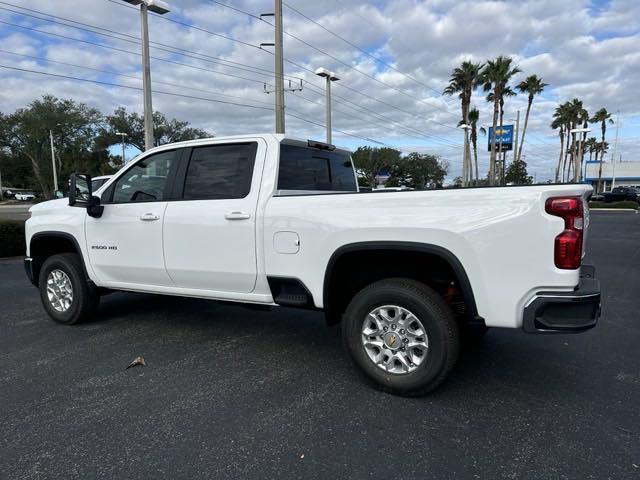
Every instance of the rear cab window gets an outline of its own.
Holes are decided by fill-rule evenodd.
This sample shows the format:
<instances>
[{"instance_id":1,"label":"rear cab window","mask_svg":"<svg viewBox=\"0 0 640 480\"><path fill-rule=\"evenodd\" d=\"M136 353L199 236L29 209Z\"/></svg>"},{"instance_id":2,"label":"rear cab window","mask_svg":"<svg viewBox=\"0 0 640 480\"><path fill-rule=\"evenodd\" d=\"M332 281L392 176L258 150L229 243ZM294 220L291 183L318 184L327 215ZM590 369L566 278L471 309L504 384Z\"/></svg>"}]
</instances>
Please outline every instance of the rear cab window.
<instances>
[{"instance_id":1,"label":"rear cab window","mask_svg":"<svg viewBox=\"0 0 640 480\"><path fill-rule=\"evenodd\" d=\"M277 189L276 195L336 193L358 192L355 174L350 155L347 151L337 149L332 151L309 147L302 142L296 142L288 143L284 141L280 147L280 152Z\"/></svg>"}]
</instances>

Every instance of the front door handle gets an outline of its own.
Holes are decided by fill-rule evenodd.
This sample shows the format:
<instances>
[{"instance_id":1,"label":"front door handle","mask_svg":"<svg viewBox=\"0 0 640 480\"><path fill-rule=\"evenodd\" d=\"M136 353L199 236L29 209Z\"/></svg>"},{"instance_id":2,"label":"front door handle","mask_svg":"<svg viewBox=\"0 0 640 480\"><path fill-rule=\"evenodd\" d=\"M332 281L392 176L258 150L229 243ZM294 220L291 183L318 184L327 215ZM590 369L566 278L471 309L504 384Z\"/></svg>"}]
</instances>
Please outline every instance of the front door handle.
<instances>
[{"instance_id":1,"label":"front door handle","mask_svg":"<svg viewBox=\"0 0 640 480\"><path fill-rule=\"evenodd\" d=\"M225 214L225 218L228 220L246 220L251 218L251 215L247 213L239 211L236 211Z\"/></svg>"},{"instance_id":2,"label":"front door handle","mask_svg":"<svg viewBox=\"0 0 640 480\"><path fill-rule=\"evenodd\" d=\"M151 213L147 213L140 216L140 220L143 221L156 221L160 219L160 216L156 214Z\"/></svg>"}]
</instances>

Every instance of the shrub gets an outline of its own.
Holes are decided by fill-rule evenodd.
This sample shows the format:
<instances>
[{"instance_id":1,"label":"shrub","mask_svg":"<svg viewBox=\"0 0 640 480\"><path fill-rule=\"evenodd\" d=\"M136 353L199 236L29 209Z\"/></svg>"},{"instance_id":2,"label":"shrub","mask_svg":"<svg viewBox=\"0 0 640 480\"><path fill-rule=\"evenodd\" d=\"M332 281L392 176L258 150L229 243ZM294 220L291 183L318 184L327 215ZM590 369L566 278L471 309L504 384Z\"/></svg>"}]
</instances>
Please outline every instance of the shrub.
<instances>
[{"instance_id":1,"label":"shrub","mask_svg":"<svg viewBox=\"0 0 640 480\"><path fill-rule=\"evenodd\" d=\"M608 203L599 201L589 202L589 207L592 209L602 208L621 209L638 209L639 205L636 201L626 201L614 202Z\"/></svg>"},{"instance_id":2,"label":"shrub","mask_svg":"<svg viewBox=\"0 0 640 480\"><path fill-rule=\"evenodd\" d=\"M24 221L0 220L0 257L24 256L26 248L25 244Z\"/></svg>"}]
</instances>

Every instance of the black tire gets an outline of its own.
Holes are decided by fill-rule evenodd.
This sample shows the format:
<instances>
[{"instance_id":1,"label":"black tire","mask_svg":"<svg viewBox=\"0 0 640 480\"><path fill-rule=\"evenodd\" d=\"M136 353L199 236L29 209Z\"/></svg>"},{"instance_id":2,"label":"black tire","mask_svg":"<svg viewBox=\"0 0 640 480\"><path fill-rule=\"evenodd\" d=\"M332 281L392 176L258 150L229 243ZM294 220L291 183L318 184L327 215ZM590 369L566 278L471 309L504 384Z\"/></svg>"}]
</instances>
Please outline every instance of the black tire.
<instances>
[{"instance_id":1,"label":"black tire","mask_svg":"<svg viewBox=\"0 0 640 480\"><path fill-rule=\"evenodd\" d=\"M45 260L39 274L39 288L42 303L47 314L56 322L67 325L72 325L91 317L99 305L100 297L96 287L91 283L85 274L81 258L77 254L65 253L52 256ZM66 311L57 311L49 300L47 292L47 280L50 273L55 270L60 270L68 276L72 287L73 297L70 305Z\"/></svg>"},{"instance_id":2,"label":"black tire","mask_svg":"<svg viewBox=\"0 0 640 480\"><path fill-rule=\"evenodd\" d=\"M342 326L343 342L351 358L362 374L378 388L387 392L407 396L420 396L432 391L444 381L456 363L460 349L460 335L457 323L451 311L442 298L432 288L411 279L395 278L380 281L366 287L355 296L347 307ZM388 372L373 363L362 344L362 326L369 313L375 309L385 305L396 305L410 311L420 320L428 338L429 346L426 357L415 370L408 373L399 374Z\"/></svg>"}]
</instances>

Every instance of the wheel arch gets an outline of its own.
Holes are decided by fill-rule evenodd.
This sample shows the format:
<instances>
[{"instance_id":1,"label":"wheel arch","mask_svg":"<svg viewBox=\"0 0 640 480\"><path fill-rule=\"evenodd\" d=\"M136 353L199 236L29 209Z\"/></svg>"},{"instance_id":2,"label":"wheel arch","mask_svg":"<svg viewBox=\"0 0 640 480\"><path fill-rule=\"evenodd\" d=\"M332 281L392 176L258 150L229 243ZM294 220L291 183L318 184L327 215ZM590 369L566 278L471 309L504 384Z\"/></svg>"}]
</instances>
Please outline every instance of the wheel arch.
<instances>
[{"instance_id":1,"label":"wheel arch","mask_svg":"<svg viewBox=\"0 0 640 480\"><path fill-rule=\"evenodd\" d=\"M38 286L39 274L42 266L45 260L53 255L64 253L75 253L79 255L84 275L88 280L89 277L82 251L76 238L72 235L66 232L50 231L42 231L34 234L31 238L29 244L29 254L32 260L33 283Z\"/></svg>"},{"instance_id":2,"label":"wheel arch","mask_svg":"<svg viewBox=\"0 0 640 480\"><path fill-rule=\"evenodd\" d=\"M414 258L418 256L426 260L436 258L450 269L466 306L464 314L464 319L469 322L484 324L484 320L478 314L475 297L471 283L464 267L456 255L446 248L437 245L414 242L392 241L372 241L354 243L341 246L330 257L325 272L323 286L323 306L327 321L331 325L340 322L345 306L335 291L335 277L340 271L341 262L350 255L365 255L369 254L394 256L392 255L401 253L404 258ZM374 277L386 278L382 272Z\"/></svg>"}]
</instances>

